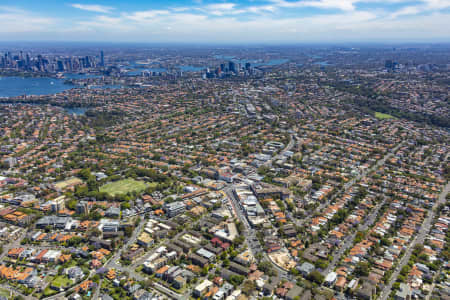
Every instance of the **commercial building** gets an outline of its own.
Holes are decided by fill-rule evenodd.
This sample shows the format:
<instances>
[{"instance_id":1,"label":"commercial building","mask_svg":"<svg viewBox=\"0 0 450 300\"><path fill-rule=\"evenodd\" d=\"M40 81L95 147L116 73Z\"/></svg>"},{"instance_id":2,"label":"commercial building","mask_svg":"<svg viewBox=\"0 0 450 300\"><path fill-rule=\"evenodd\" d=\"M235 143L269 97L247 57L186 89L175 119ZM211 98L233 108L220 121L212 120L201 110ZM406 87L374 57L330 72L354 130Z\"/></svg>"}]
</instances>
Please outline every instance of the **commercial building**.
<instances>
[{"instance_id":1,"label":"commercial building","mask_svg":"<svg viewBox=\"0 0 450 300\"><path fill-rule=\"evenodd\" d=\"M201 297L204 293L208 291L209 288L213 286L213 283L210 281L206 279L194 288L193 295L196 297Z\"/></svg>"},{"instance_id":2,"label":"commercial building","mask_svg":"<svg viewBox=\"0 0 450 300\"><path fill-rule=\"evenodd\" d=\"M61 211L65 209L65 201L66 197L65 196L61 196L55 199L51 202L51 208L52 212L57 212Z\"/></svg>"},{"instance_id":3,"label":"commercial building","mask_svg":"<svg viewBox=\"0 0 450 300\"><path fill-rule=\"evenodd\" d=\"M186 208L186 206L183 202L179 201L178 202L166 203L164 204L163 208L165 212L169 217L173 217L180 214L184 212Z\"/></svg>"}]
</instances>

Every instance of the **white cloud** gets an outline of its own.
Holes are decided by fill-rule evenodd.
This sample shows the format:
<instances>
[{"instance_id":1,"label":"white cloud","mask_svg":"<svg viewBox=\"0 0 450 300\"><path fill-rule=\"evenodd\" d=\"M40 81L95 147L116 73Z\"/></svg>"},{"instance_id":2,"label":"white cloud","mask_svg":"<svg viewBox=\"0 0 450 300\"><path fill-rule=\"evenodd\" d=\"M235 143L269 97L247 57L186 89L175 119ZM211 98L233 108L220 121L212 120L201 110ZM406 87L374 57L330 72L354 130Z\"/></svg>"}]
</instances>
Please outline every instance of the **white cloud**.
<instances>
[{"instance_id":1,"label":"white cloud","mask_svg":"<svg viewBox=\"0 0 450 300\"><path fill-rule=\"evenodd\" d=\"M256 14L261 13L265 13L270 12L272 13L276 11L277 10L275 6L271 5L266 5L262 6L251 6L247 8L246 9L247 12Z\"/></svg>"},{"instance_id":2,"label":"white cloud","mask_svg":"<svg viewBox=\"0 0 450 300\"><path fill-rule=\"evenodd\" d=\"M432 39L448 39L450 34L442 29L450 26L450 14L437 14L420 17L416 16L399 19L393 19L380 12L358 11L350 11L341 13L317 15L305 17L278 18L270 15L260 16L251 18L213 17L209 15L196 13L175 13L151 14L151 21L146 18L136 18L132 20L127 16L123 15L117 18L96 18L94 22L84 23L83 34L89 27L90 36L102 37L106 40L115 32L114 38L126 41L155 42L231 42L287 42L291 43L306 42L389 41L418 41Z\"/></svg>"},{"instance_id":3,"label":"white cloud","mask_svg":"<svg viewBox=\"0 0 450 300\"><path fill-rule=\"evenodd\" d=\"M19 33L34 32L38 32L41 30L46 30L50 27L56 23L56 19L47 17L43 17L21 9L13 7L0 6L0 33L11 34L13 35Z\"/></svg>"},{"instance_id":4,"label":"white cloud","mask_svg":"<svg viewBox=\"0 0 450 300\"><path fill-rule=\"evenodd\" d=\"M344 11L351 11L356 9L356 4L361 3L377 3L381 4L404 3L409 3L413 1L409 0L299 0L295 1L283 0L270 0L276 7L287 8L291 8L312 7L322 9L338 9ZM424 5L410 6L411 7L422 7L427 10L436 10L448 8L450 7L450 0L416 0L416 2L420 2ZM408 10L413 11L409 7L405 12Z\"/></svg>"},{"instance_id":5,"label":"white cloud","mask_svg":"<svg viewBox=\"0 0 450 300\"><path fill-rule=\"evenodd\" d=\"M438 10L441 9L445 9L450 7L450 0L423 0L425 3L428 9Z\"/></svg>"},{"instance_id":6,"label":"white cloud","mask_svg":"<svg viewBox=\"0 0 450 300\"><path fill-rule=\"evenodd\" d=\"M243 6L238 6L233 3L217 3L213 4L206 5L202 7L198 7L197 10L209 15L218 16L236 15L245 14L259 14L272 13L276 11L276 7L273 5L265 5Z\"/></svg>"},{"instance_id":7,"label":"white cloud","mask_svg":"<svg viewBox=\"0 0 450 300\"><path fill-rule=\"evenodd\" d=\"M136 26L123 21L125 20L121 17L112 17L101 15L89 20L84 21L80 21L76 23L72 30L76 34L83 34L83 32L98 34L101 36L106 33L114 33L133 32L137 30ZM68 29L67 32L71 32Z\"/></svg>"},{"instance_id":8,"label":"white cloud","mask_svg":"<svg viewBox=\"0 0 450 300\"><path fill-rule=\"evenodd\" d=\"M187 7L175 7L171 8L172 11L177 12L183 12L191 10L191 8Z\"/></svg>"},{"instance_id":9,"label":"white cloud","mask_svg":"<svg viewBox=\"0 0 450 300\"><path fill-rule=\"evenodd\" d=\"M231 10L235 8L235 4L233 3L218 3L216 4L211 4L206 6L207 9L210 10L222 10L227 11Z\"/></svg>"},{"instance_id":10,"label":"white cloud","mask_svg":"<svg viewBox=\"0 0 450 300\"><path fill-rule=\"evenodd\" d=\"M291 2L293 1L279 0L270 0L277 6L283 8L292 8L309 7L313 7L323 9L338 9L346 11L351 11L355 9L354 3L358 0L319 0L297 1Z\"/></svg>"},{"instance_id":11,"label":"white cloud","mask_svg":"<svg viewBox=\"0 0 450 300\"><path fill-rule=\"evenodd\" d=\"M450 40L450 32L444 29L450 28L450 13L443 13L440 9L450 7L449 0L421 0L418 4L409 6L404 5L397 11L391 12L383 8L383 3L399 3L407 0L270 0L271 4L259 5L255 3L245 6L233 3L198 4L194 7L168 7L167 9L120 12L109 9L110 14L105 14L105 10L96 10L101 14L87 15L81 19L77 18L55 19L42 16L13 7L0 7L0 39L11 39L11 35L17 39L115 41L164 42L233 42L269 42L274 43L370 41L420 41L433 39ZM306 16L296 16L294 12L305 7L324 8L324 12ZM379 8L363 12L357 3L380 3Z\"/></svg>"},{"instance_id":12,"label":"white cloud","mask_svg":"<svg viewBox=\"0 0 450 300\"><path fill-rule=\"evenodd\" d=\"M390 15L390 18L394 19L400 17L406 16L417 15L427 13L431 13L441 11L439 10L450 8L450 0L422 0L422 4L417 5L405 6L401 8L395 12Z\"/></svg>"},{"instance_id":13,"label":"white cloud","mask_svg":"<svg viewBox=\"0 0 450 300\"><path fill-rule=\"evenodd\" d=\"M131 14L124 14L126 18L137 22L141 22L152 21L155 17L163 15L168 15L170 12L167 10L148 10L146 11L138 11Z\"/></svg>"},{"instance_id":14,"label":"white cloud","mask_svg":"<svg viewBox=\"0 0 450 300\"><path fill-rule=\"evenodd\" d=\"M390 17L393 19L395 19L402 16L410 15L414 15L418 14L423 11L423 8L419 6L408 6L403 8L402 8L397 11L393 13L392 13Z\"/></svg>"},{"instance_id":15,"label":"white cloud","mask_svg":"<svg viewBox=\"0 0 450 300\"><path fill-rule=\"evenodd\" d=\"M199 8L199 10L205 12L205 13L217 16L222 16L228 14L235 14L243 12L235 9L236 5L233 3L217 3L215 4L210 4L203 7Z\"/></svg>"},{"instance_id":16,"label":"white cloud","mask_svg":"<svg viewBox=\"0 0 450 300\"><path fill-rule=\"evenodd\" d=\"M78 9L92 12L103 13L110 13L110 12L115 9L112 7L100 5L92 4L71 4L71 6Z\"/></svg>"}]
</instances>

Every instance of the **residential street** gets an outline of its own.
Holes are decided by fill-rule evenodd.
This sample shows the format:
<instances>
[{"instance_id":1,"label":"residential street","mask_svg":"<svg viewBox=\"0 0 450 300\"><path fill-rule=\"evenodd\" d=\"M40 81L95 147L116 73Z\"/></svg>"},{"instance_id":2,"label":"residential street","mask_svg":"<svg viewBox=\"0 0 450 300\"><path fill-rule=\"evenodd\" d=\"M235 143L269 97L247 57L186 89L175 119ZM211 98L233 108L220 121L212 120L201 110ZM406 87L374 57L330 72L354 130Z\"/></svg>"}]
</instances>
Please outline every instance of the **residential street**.
<instances>
[{"instance_id":1,"label":"residential street","mask_svg":"<svg viewBox=\"0 0 450 300\"><path fill-rule=\"evenodd\" d=\"M431 210L426 218L423 223L418 234L409 245L404 255L401 259L397 267L394 271L390 279L383 290L380 297L381 300L385 300L388 298L392 288L393 283L395 282L401 270L408 262L413 250L414 250L415 245L424 243L426 236L429 232L431 228L433 219L436 213L436 210L438 206L446 201L446 196L450 191L450 183L447 183L443 190L440 194L438 200L434 205L432 210Z\"/></svg>"},{"instance_id":2,"label":"residential street","mask_svg":"<svg viewBox=\"0 0 450 300\"><path fill-rule=\"evenodd\" d=\"M336 252L332 254L333 260L328 266L322 273L325 277L329 272L333 271L337 264L340 260L343 253L353 245L353 242L357 232L359 231L363 231L367 230L370 226L372 226L375 220L379 210L385 202L385 200L381 201L366 219L364 223L359 224L355 232L345 238L343 242Z\"/></svg>"}]
</instances>

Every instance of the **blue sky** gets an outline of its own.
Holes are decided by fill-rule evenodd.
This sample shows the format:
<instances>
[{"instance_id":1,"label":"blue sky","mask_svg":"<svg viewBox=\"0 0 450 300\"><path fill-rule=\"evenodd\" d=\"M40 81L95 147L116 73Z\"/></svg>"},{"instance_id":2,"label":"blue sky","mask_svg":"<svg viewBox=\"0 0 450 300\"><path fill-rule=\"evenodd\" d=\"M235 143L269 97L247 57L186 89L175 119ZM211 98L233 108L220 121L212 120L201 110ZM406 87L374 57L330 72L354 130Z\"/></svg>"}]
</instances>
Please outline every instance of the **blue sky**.
<instances>
[{"instance_id":1,"label":"blue sky","mask_svg":"<svg viewBox=\"0 0 450 300\"><path fill-rule=\"evenodd\" d=\"M0 0L0 41L71 41L126 42L229 43L293 43L374 42L450 42L450 0L247 0L243 1L207 0L131 0L125 1L113 0L75 1L55 0Z\"/></svg>"}]
</instances>

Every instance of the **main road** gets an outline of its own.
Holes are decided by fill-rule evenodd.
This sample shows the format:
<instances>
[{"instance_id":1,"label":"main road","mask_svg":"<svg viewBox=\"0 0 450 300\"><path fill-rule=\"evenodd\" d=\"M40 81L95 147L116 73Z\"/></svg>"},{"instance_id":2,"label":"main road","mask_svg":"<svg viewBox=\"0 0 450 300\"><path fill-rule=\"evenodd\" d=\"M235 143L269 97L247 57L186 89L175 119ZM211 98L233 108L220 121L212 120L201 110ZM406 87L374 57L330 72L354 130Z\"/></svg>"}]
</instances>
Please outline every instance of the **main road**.
<instances>
[{"instance_id":1,"label":"main road","mask_svg":"<svg viewBox=\"0 0 450 300\"><path fill-rule=\"evenodd\" d=\"M256 236L256 232L250 225L241 205L236 197L233 192L234 186L230 185L225 188L224 191L230 200L232 206L236 216L245 227L245 234L247 242L249 248L255 258L257 253L261 253L272 265L277 271L278 277L289 278L289 272L279 266L273 262L267 254L262 248Z\"/></svg>"}]
</instances>

